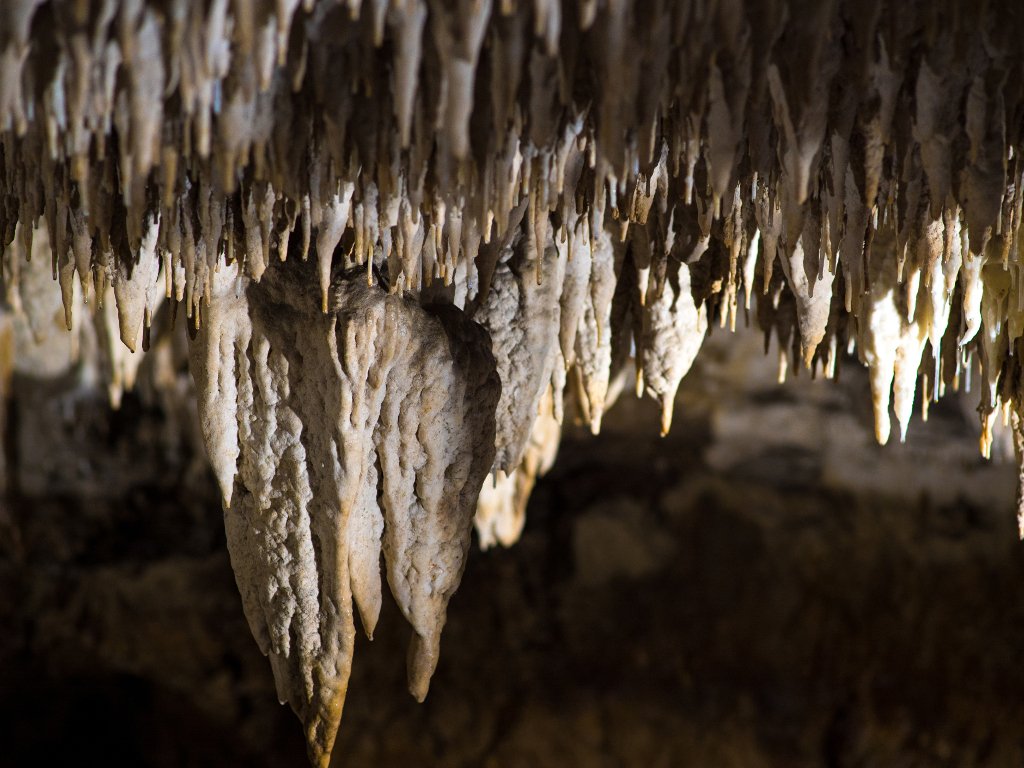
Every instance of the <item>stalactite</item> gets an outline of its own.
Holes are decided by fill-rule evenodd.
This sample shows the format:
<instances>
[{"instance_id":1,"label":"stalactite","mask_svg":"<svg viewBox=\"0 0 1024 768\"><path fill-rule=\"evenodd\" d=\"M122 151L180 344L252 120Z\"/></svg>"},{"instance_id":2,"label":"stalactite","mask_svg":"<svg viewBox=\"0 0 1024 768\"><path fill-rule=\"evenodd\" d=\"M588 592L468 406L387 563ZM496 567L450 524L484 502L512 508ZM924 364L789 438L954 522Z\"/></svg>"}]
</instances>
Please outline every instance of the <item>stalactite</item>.
<instances>
[{"instance_id":1,"label":"stalactite","mask_svg":"<svg viewBox=\"0 0 1024 768\"><path fill-rule=\"evenodd\" d=\"M658 399L668 433L676 391L712 323L733 328L754 297L757 323L779 342L780 379L802 366L834 376L839 349L855 349L869 370L877 439L888 441L892 404L904 439L920 383L925 401L938 398L976 351L981 363L982 452L988 454L994 418L1008 406L1020 441L1019 341L1024 333L1024 272L1020 244L1024 179L1024 18L1011 3L876 2L869 13L853 0L813 8L788 0L771 9L725 3L701 10L686 2L480 2L437 0L74 3L12 0L0 4L0 247L7 307L41 328L44 303L22 285L45 266L61 296L68 328L90 314L112 403L132 384L161 301L189 328L203 430L224 499L229 545L252 630L275 667L280 693L305 720L313 762L327 761L349 674L353 604L370 634L382 599L376 557L383 550L391 589L414 629L409 685L421 699L434 667L445 606L461 575L474 509L481 545L513 543L520 531L530 489L556 452L566 387L579 417L596 433L632 358L638 390Z\"/></svg>"},{"instance_id":2,"label":"stalactite","mask_svg":"<svg viewBox=\"0 0 1024 768\"><path fill-rule=\"evenodd\" d=\"M381 603L379 559L383 549L392 592L415 631L409 653L410 690L422 701L436 665L447 603L462 576L478 491L494 455L494 411L500 388L486 333L449 305L424 310L416 303L366 285L358 268L329 282L327 313L308 269L298 278L283 265L270 268L258 285L242 278L237 263L216 274L190 354L203 432L224 497L228 544L248 619L263 652L270 655L281 700L288 701L305 724L311 760L327 766L347 688L354 636L353 605L358 609L365 632L372 637Z\"/></svg>"}]
</instances>

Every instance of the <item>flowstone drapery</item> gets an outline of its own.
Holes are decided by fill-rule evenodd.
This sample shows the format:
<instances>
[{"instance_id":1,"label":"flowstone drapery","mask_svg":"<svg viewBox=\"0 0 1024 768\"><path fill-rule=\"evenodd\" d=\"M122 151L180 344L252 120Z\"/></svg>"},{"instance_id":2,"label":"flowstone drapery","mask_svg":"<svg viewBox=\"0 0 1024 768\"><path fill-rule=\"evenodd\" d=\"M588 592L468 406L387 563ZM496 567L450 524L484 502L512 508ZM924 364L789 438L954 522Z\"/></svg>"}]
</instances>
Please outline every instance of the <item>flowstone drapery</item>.
<instances>
[{"instance_id":1,"label":"flowstone drapery","mask_svg":"<svg viewBox=\"0 0 1024 768\"><path fill-rule=\"evenodd\" d=\"M453 307L442 305L431 311L366 284L362 274L336 278L328 286L328 312L323 314L315 287L283 266L272 266L257 285L239 277L237 267L216 272L191 349L191 366L198 390L200 421L224 497L228 545L249 624L263 652L271 657L280 697L304 720L312 761L327 765L346 692L352 657L355 605L367 635L372 636L381 606L380 555L383 548L390 588L414 631L409 653L409 689L422 701L437 662L446 606L463 573L477 494L494 454L494 410L500 388L486 333Z\"/></svg>"}]
</instances>

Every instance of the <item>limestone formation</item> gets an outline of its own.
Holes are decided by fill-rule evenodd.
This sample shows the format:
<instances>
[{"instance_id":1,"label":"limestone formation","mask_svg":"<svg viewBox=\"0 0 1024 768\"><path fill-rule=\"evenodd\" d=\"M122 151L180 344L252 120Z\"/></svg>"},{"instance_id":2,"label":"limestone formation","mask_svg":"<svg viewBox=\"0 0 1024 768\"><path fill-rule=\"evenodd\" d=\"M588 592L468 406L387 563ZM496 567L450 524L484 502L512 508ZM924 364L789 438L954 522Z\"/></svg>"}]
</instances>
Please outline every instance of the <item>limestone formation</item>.
<instances>
[{"instance_id":1,"label":"limestone formation","mask_svg":"<svg viewBox=\"0 0 1024 768\"><path fill-rule=\"evenodd\" d=\"M327 765L347 688L354 635L353 604L371 638L381 606L380 557L383 548L391 590L415 631L409 653L409 689L422 701L437 661L446 605L461 579L478 492L494 454L494 411L500 388L485 331L451 306L424 309L414 302L366 285L360 273L337 277L328 286L328 313L323 313L311 269L297 278L281 266L270 266L259 284L240 276L237 263L213 275L209 304L201 305L202 323L191 346L191 366L199 394L199 414L209 454L224 495L228 545L250 626L263 652L271 657L281 701L287 701L304 721L312 762Z\"/></svg>"},{"instance_id":2,"label":"limestone formation","mask_svg":"<svg viewBox=\"0 0 1024 768\"><path fill-rule=\"evenodd\" d=\"M1024 16L1015 2L857 0L700 3L695 0L211 0L0 0L0 249L7 311L24 314L37 334L52 321L36 277L47 252L68 328L88 317L113 404L132 383L162 301L190 329L192 367L209 458L223 491L229 548L252 631L274 666L280 694L304 721L313 762L327 763L347 684L356 609L371 635L381 603L380 552L392 592L415 631L409 657L410 688L422 699L435 664L445 607L461 576L474 515L481 546L516 541L532 484L554 460L565 410L596 433L626 374L659 401L668 433L677 388L713 325L734 328L741 311L778 340L780 378L802 367L834 377L841 349L854 350L869 369L877 439L888 441L892 405L904 439L912 409L968 382L974 358L981 362L981 452L989 454L994 420L1002 415L1024 445L1024 261L1020 247L1024 193Z\"/></svg>"}]
</instances>

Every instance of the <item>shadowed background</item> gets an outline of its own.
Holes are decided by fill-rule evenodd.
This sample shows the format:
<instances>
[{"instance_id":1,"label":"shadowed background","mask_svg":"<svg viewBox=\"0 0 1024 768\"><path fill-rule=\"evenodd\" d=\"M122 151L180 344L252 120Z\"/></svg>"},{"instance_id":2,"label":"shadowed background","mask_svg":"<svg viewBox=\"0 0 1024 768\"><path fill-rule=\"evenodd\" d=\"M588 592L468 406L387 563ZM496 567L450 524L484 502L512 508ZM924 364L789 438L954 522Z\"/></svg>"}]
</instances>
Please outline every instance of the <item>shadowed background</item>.
<instances>
[{"instance_id":1,"label":"shadowed background","mask_svg":"<svg viewBox=\"0 0 1024 768\"><path fill-rule=\"evenodd\" d=\"M388 592L373 643L360 636L333 764L340 766L713 766L1020 765L1024 759L1024 556L1012 511L1015 471L1011 463L977 457L977 416L953 393L932 406L927 424L915 416L906 445L875 446L866 372L848 359L837 384L803 378L779 386L775 356L762 357L761 337L751 330L729 335L716 329L681 388L672 433L659 439L657 404L625 393L605 419L600 437L568 425L558 462L533 492L523 539L512 549L473 550L443 634L441 660L425 705L407 694L404 661L409 632ZM96 755L117 766L305 766L300 722L277 702L271 670L248 631L226 552L218 491L190 432L186 378L178 407L139 393L113 412L87 370L56 377L15 376L5 424L6 489L0 526L0 765L50 764ZM1008 454L1004 435L993 452Z\"/></svg>"}]
</instances>

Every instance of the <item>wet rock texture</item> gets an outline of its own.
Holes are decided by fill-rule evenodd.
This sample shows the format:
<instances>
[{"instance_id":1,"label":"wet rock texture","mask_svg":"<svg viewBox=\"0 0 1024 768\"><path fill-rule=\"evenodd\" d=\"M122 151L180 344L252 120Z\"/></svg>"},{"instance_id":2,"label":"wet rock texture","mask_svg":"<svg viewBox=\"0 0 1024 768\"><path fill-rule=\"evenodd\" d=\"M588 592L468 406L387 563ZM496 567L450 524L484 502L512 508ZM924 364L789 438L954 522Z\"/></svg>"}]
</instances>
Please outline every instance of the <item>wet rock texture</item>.
<instances>
[{"instance_id":1,"label":"wet rock texture","mask_svg":"<svg viewBox=\"0 0 1024 768\"><path fill-rule=\"evenodd\" d=\"M978 423L970 408L944 399L901 445L876 445L867 372L843 358L838 384L801 378L781 386L754 333L712 334L682 385L670 434L659 439L660 408L626 392L606 415L599 438L583 426L566 428L558 461L535 488L521 541L510 549L471 550L460 590L449 605L444 650L424 705L409 697L402 663L411 631L386 589L373 642L358 632L348 696L333 755L334 766L979 766L1020 765L1024 735L1020 690L1024 689L1024 555L1014 533L1014 466L977 457ZM46 381L19 374L12 380L0 551L0 765L47 763L97 753L118 764L165 766L304 766L306 745L290 711L277 703L273 676L247 626L225 548L219 489L187 439L174 439L165 405L129 394L116 413L80 373ZM43 484L23 457L56 452ZM993 454L1008 452L998 431Z\"/></svg>"}]
</instances>

